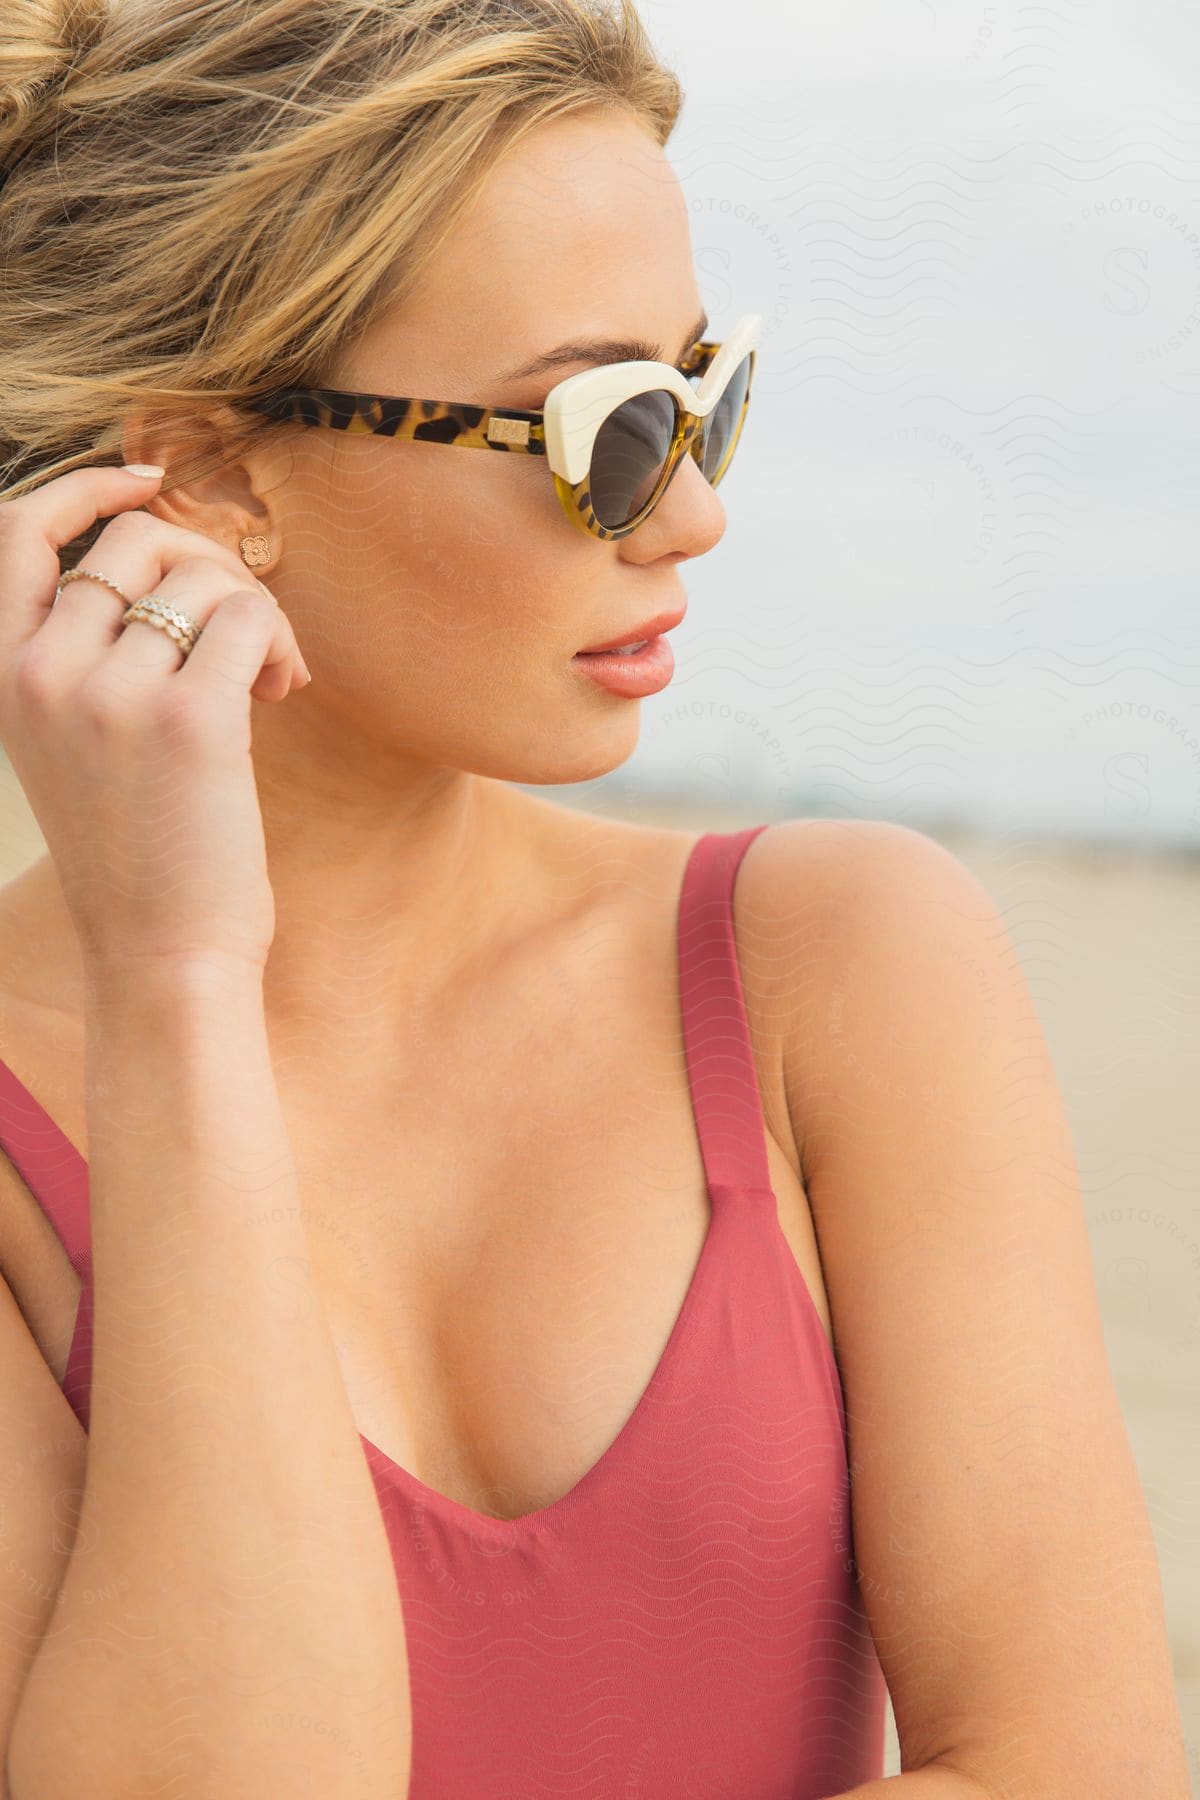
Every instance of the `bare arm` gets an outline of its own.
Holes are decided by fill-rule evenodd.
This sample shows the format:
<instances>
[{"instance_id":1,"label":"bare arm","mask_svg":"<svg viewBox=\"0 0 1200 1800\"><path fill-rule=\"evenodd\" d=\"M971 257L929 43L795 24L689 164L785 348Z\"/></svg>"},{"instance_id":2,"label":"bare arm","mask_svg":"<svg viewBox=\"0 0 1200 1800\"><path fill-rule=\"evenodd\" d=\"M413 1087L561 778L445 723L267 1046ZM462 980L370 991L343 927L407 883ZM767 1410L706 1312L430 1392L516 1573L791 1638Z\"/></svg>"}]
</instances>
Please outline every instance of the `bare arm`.
<instances>
[{"instance_id":1,"label":"bare arm","mask_svg":"<svg viewBox=\"0 0 1200 1800\"><path fill-rule=\"evenodd\" d=\"M841 1796L838 1800L999 1800L978 1781L943 1765L931 1764L923 1768L859 1786ZM904 1787L904 1794L900 1795L899 1788Z\"/></svg>"},{"instance_id":2,"label":"bare arm","mask_svg":"<svg viewBox=\"0 0 1200 1800\"><path fill-rule=\"evenodd\" d=\"M789 821L776 826L771 888L757 904L773 921L789 1105L814 1214L847 1403L855 1569L894 1709L908 1797L994 1796L998 1800L1186 1800L1189 1779L1153 1534L1108 1361L1076 1160L1064 1099L1015 945L985 887L946 849L908 828L857 821ZM891 1795L894 1782L854 1789L855 1800Z\"/></svg>"},{"instance_id":3,"label":"bare arm","mask_svg":"<svg viewBox=\"0 0 1200 1800\"><path fill-rule=\"evenodd\" d=\"M297 1307L295 1273L309 1265L294 1168L271 1065L260 981L212 962L191 974L106 976L93 982L86 1024L86 1076L95 1302L90 1433L78 1529L53 1611L24 1686L8 1748L10 1800L132 1800L169 1791L179 1799L400 1800L407 1791L411 1736L406 1649L399 1592L381 1515L318 1294ZM281 1258L290 1263L288 1283L271 1278Z\"/></svg>"}]
</instances>

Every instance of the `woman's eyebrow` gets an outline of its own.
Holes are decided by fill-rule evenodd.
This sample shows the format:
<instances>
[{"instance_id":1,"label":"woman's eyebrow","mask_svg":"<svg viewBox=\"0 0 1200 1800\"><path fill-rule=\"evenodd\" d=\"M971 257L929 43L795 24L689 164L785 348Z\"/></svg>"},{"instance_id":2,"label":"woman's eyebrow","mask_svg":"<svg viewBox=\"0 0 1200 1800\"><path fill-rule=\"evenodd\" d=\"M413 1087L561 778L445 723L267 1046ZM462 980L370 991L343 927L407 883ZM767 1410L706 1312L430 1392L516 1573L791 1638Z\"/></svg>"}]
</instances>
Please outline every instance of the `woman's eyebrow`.
<instances>
[{"instance_id":1,"label":"woman's eyebrow","mask_svg":"<svg viewBox=\"0 0 1200 1800\"><path fill-rule=\"evenodd\" d=\"M556 366L581 362L601 364L632 360L647 360L671 362L681 361L693 344L703 337L709 326L708 314L702 312L685 341L677 357L673 361L667 356L663 347L640 340L590 339L569 341L548 352L540 354L498 378L500 382L507 383L536 375Z\"/></svg>"}]
</instances>

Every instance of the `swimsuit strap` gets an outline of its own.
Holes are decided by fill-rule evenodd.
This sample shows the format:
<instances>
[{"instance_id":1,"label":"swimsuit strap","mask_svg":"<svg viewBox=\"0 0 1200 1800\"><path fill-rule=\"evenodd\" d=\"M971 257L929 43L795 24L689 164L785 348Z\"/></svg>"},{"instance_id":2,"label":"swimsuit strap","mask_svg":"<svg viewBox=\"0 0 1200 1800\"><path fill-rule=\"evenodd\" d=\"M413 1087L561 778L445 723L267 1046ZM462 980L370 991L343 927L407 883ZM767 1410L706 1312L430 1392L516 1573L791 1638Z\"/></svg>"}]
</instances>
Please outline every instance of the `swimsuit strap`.
<instances>
[{"instance_id":1,"label":"swimsuit strap","mask_svg":"<svg viewBox=\"0 0 1200 1800\"><path fill-rule=\"evenodd\" d=\"M42 1107L7 1066L0 1061L0 1145L47 1216L77 1273L83 1279L90 1264L89 1189L87 1163Z\"/></svg>"},{"instance_id":2,"label":"swimsuit strap","mask_svg":"<svg viewBox=\"0 0 1200 1800\"><path fill-rule=\"evenodd\" d=\"M771 1189L765 1126L737 956L732 907L734 884L744 854L766 823L732 832L703 834L690 852L680 893L678 923L678 979L685 1055L691 1101L708 1188ZM90 1237L88 1168L85 1160L15 1075L0 1060L0 1145L49 1219L82 1283L81 1296L62 1389L86 1430L88 1424L94 1299Z\"/></svg>"},{"instance_id":3,"label":"swimsuit strap","mask_svg":"<svg viewBox=\"0 0 1200 1800\"><path fill-rule=\"evenodd\" d=\"M88 1168L85 1160L36 1099L5 1064L0 1061L0 1145L49 1220L82 1284L70 1349L61 1388L85 1430L88 1426L94 1306L92 1272Z\"/></svg>"},{"instance_id":4,"label":"swimsuit strap","mask_svg":"<svg viewBox=\"0 0 1200 1800\"><path fill-rule=\"evenodd\" d=\"M678 972L685 1055L694 1115L708 1186L771 1189L765 1125L737 955L732 903L736 875L747 848L767 826L762 824L733 832L704 834L694 845L685 872L680 898L678 928Z\"/></svg>"}]
</instances>

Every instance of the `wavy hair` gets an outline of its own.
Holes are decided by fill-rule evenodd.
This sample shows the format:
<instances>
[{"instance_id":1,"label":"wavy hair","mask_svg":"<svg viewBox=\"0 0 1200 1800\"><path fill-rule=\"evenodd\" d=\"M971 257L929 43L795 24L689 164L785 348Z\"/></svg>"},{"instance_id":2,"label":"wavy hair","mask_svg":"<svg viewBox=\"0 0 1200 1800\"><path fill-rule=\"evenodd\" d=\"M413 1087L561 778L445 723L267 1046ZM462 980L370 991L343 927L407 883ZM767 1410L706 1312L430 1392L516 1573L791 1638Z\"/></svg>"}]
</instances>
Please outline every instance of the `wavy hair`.
<instances>
[{"instance_id":1,"label":"wavy hair","mask_svg":"<svg viewBox=\"0 0 1200 1800\"><path fill-rule=\"evenodd\" d=\"M125 417L143 412L175 422L166 487L205 476L274 425L249 413L235 448L188 436L196 410L237 404L277 384L316 385L321 367L410 286L506 149L540 123L585 108L626 108L665 145L683 104L679 79L655 56L631 0L5 0L0 56L0 502L77 467L118 460ZM105 524L101 521L61 551L64 567L78 562Z\"/></svg>"}]
</instances>

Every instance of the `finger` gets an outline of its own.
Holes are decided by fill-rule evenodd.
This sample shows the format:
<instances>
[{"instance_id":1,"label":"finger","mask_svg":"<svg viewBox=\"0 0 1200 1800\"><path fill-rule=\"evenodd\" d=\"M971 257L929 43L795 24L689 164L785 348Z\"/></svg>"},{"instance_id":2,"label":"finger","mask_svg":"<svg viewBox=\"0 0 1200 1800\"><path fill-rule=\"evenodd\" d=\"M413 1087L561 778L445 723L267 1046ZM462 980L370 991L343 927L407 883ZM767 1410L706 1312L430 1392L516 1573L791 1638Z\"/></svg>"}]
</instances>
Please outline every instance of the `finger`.
<instances>
[{"instance_id":1,"label":"finger","mask_svg":"<svg viewBox=\"0 0 1200 1800\"><path fill-rule=\"evenodd\" d=\"M209 616L202 634L174 680L211 691L215 704L256 689L260 676L266 689L258 698L281 698L290 691L292 667L297 654L287 621L261 591L242 588L223 597ZM288 636L283 653L278 650L281 624Z\"/></svg>"},{"instance_id":2,"label":"finger","mask_svg":"<svg viewBox=\"0 0 1200 1800\"><path fill-rule=\"evenodd\" d=\"M156 595L201 623L210 618L218 602L237 592L257 593L270 605L272 620L272 629L264 660L251 690L259 698L282 698L295 683L302 683L301 672L303 661L290 620L281 610L270 588L250 575L237 559L231 558L230 574L226 576L223 569L214 571L219 585L209 600L207 588L197 592L197 602L204 610L203 620L192 603L191 569L213 572L213 565L204 557L179 562L166 575L156 590Z\"/></svg>"},{"instance_id":3,"label":"finger","mask_svg":"<svg viewBox=\"0 0 1200 1800\"><path fill-rule=\"evenodd\" d=\"M56 649L56 664L67 678L82 676L122 633L124 612L135 598L160 591L171 570L184 561L201 562L223 571L233 587L250 588L261 585L231 550L203 534L183 528L139 510L124 513L111 520L79 565L80 571L101 574L115 582L120 593L102 582L76 578L65 584L42 628Z\"/></svg>"},{"instance_id":4,"label":"finger","mask_svg":"<svg viewBox=\"0 0 1200 1800\"><path fill-rule=\"evenodd\" d=\"M63 545L83 534L97 520L139 506L158 489L159 480L135 476L118 467L106 465L73 470L14 500L0 503L0 655L6 660L44 622L50 611L60 574L59 553Z\"/></svg>"},{"instance_id":5,"label":"finger","mask_svg":"<svg viewBox=\"0 0 1200 1800\"><path fill-rule=\"evenodd\" d=\"M263 663L256 672L252 692L260 699L280 699L290 690L300 657L293 630L268 589L257 581L249 588L208 556L186 557L169 570L153 594L204 629L221 602L237 592L256 592L268 608L272 628ZM142 620L128 621L107 656L116 676L133 684L156 681L183 668L185 651L169 633Z\"/></svg>"}]
</instances>

